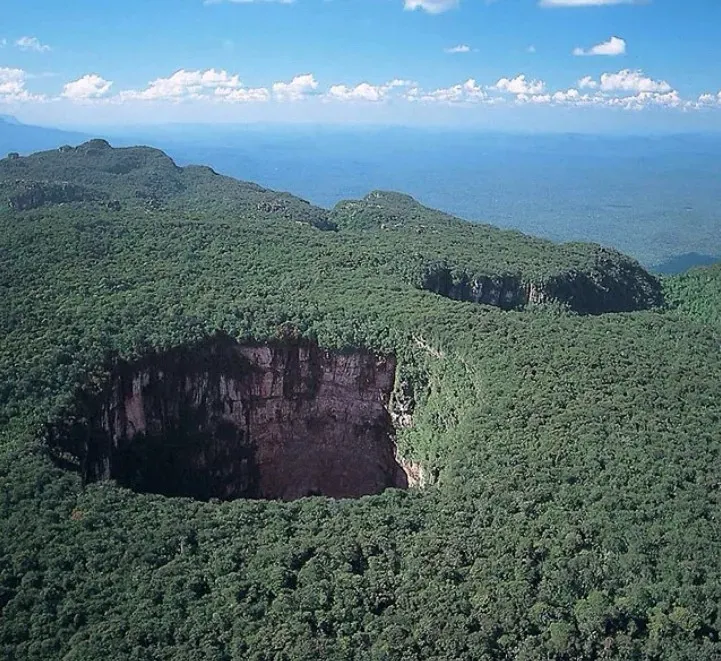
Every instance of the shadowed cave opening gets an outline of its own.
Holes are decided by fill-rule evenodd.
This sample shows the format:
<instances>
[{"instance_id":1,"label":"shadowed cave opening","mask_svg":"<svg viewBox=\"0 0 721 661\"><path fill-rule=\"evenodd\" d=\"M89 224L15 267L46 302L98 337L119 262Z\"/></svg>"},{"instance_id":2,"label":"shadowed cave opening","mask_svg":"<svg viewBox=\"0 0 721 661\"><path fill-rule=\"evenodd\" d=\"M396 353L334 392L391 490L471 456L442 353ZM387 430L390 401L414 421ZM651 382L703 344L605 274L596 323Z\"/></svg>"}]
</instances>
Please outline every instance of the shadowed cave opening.
<instances>
[{"instance_id":1,"label":"shadowed cave opening","mask_svg":"<svg viewBox=\"0 0 721 661\"><path fill-rule=\"evenodd\" d=\"M395 381L396 358L363 351L334 353L307 342L280 342L272 344L240 344L228 336L219 335L201 343L150 355L134 363L117 362L106 388L98 394L81 396L76 417L49 430L49 441L57 462L80 471L85 482L111 479L138 492L196 498L230 500L239 498L292 500L313 495L348 499L381 492L389 487L408 488L408 477L396 457L395 432L388 406Z\"/></svg>"}]
</instances>

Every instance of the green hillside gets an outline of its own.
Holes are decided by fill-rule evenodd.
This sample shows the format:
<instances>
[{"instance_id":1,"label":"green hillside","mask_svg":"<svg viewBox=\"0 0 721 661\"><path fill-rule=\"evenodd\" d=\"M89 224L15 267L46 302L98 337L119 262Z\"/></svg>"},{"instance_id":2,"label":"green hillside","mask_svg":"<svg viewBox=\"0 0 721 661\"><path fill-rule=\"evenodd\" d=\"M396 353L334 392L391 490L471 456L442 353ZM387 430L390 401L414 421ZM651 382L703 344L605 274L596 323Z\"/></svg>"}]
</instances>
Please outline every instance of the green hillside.
<instances>
[{"instance_id":1,"label":"green hillside","mask_svg":"<svg viewBox=\"0 0 721 661\"><path fill-rule=\"evenodd\" d=\"M396 194L380 193L324 211L288 195L216 175L207 168L180 169L156 149L116 150L98 140L79 147L0 161L0 192L7 203L0 212L0 657L4 660L292 661L309 660L711 660L721 658L721 542L718 464L721 452L721 356L714 327L664 307L660 284L634 261L595 245L559 245L491 227L469 225ZM312 409L329 364L338 383L374 388L372 369L352 372L351 359L395 372L388 405L395 429L390 437L410 484L357 498L306 497L285 502L252 497L197 499L130 490L110 456L128 438L110 435L114 418L129 426L135 396L190 356L190 374L201 384L221 376L207 419L233 403L229 379L258 378L258 367L227 365L236 343L248 351L273 351L272 403L287 411ZM289 420L313 436L345 421L341 414L330 420ZM674 307L693 306L694 286L666 288ZM93 452L108 464L109 481L86 469ZM230 354L200 349L210 338L230 343ZM305 353L316 358L308 374L292 361ZM361 469L351 462L338 468L351 480ZM377 401L370 396L355 405L364 410Z\"/></svg>"},{"instance_id":2,"label":"green hillside","mask_svg":"<svg viewBox=\"0 0 721 661\"><path fill-rule=\"evenodd\" d=\"M664 288L670 307L695 319L721 328L721 263L710 266L691 270L677 276L666 278L664 282Z\"/></svg>"}]
</instances>

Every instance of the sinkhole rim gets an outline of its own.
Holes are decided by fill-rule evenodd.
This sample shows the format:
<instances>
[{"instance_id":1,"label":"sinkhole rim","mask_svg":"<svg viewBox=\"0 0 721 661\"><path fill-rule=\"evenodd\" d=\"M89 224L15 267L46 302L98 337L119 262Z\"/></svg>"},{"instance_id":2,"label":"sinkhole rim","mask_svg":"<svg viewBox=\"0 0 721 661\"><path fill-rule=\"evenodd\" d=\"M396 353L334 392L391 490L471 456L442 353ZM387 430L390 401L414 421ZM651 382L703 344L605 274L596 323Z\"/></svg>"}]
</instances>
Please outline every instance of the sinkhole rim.
<instances>
[{"instance_id":1,"label":"sinkhole rim","mask_svg":"<svg viewBox=\"0 0 721 661\"><path fill-rule=\"evenodd\" d=\"M225 334L215 334L200 341L151 352L133 361L118 359L110 366L107 382L96 391L81 390L76 397L74 411L47 428L47 445L55 465L80 473L84 484L109 480L134 492L207 501L257 500L290 501L317 496L352 500L394 488L404 490L416 484L421 466L398 457L391 406L398 362L393 354L382 355L364 348L339 351L323 348L313 341L294 338L269 342L239 341ZM175 390L179 401L166 399ZM167 479L156 482L164 471ZM185 457L193 470L185 469ZM162 471L151 468L157 462Z\"/></svg>"}]
</instances>

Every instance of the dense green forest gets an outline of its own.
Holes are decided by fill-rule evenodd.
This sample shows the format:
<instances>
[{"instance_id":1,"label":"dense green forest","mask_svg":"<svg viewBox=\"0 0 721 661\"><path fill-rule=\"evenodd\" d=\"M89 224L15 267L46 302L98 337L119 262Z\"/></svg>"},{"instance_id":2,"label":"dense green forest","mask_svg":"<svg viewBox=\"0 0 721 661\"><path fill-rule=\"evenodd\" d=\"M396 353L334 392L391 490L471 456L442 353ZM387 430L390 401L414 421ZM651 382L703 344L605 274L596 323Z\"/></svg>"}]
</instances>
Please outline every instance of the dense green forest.
<instances>
[{"instance_id":1,"label":"dense green forest","mask_svg":"<svg viewBox=\"0 0 721 661\"><path fill-rule=\"evenodd\" d=\"M664 288L668 306L698 320L721 328L721 264L716 264L711 266L693 269L676 277L668 278L664 281Z\"/></svg>"},{"instance_id":2,"label":"dense green forest","mask_svg":"<svg viewBox=\"0 0 721 661\"><path fill-rule=\"evenodd\" d=\"M379 193L325 211L288 195L216 175L206 167L178 168L163 153L146 148L115 150L97 140L80 147L0 161L0 192L7 202L0 212L0 658L12 661L63 659L210 661L635 659L653 661L721 658L721 480L721 355L718 349L719 271L698 271L660 284L631 259L594 245L561 245L454 219L397 194ZM311 497L289 502L252 500L204 501L133 492L112 481L87 482L52 459L47 427L74 414L78 394L102 389L115 363L194 343L220 331L242 342L312 341L338 353L360 348L397 357L396 396L409 399L413 423L397 429L398 455L422 467L423 485L353 500ZM493 297L471 295L480 283L501 293Z\"/></svg>"}]
</instances>

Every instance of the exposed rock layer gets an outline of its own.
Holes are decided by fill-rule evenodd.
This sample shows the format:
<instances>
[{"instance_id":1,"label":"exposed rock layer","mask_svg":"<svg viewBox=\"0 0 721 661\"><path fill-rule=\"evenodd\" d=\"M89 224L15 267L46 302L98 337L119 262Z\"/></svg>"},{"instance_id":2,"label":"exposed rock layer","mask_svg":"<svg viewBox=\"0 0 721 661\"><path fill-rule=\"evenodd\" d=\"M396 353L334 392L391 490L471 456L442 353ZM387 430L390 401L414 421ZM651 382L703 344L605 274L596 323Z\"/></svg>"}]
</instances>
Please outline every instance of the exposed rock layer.
<instances>
[{"instance_id":1,"label":"exposed rock layer","mask_svg":"<svg viewBox=\"0 0 721 661\"><path fill-rule=\"evenodd\" d=\"M580 314L598 314L649 309L663 304L663 296L660 282L633 262L618 264L601 260L596 268L589 272L574 270L537 282L529 282L516 275L496 276L476 276L443 264L433 265L425 268L420 283L421 288L455 300L486 304L508 310L519 309L529 305L557 302Z\"/></svg>"},{"instance_id":2,"label":"exposed rock layer","mask_svg":"<svg viewBox=\"0 0 721 661\"><path fill-rule=\"evenodd\" d=\"M80 186L66 182L20 182L18 185L20 190L8 198L8 205L15 211L25 211L37 208L47 204L56 204L87 201L96 199L100 196Z\"/></svg>"},{"instance_id":3,"label":"exposed rock layer","mask_svg":"<svg viewBox=\"0 0 721 661\"><path fill-rule=\"evenodd\" d=\"M52 445L77 458L87 481L111 478L139 491L208 499L259 498L290 500L309 495L356 497L380 492L389 487L407 488L409 479L395 457L393 426L387 408L395 377L395 359L362 352L336 355L309 344L241 345L223 336L193 348L183 348L147 358L135 364L118 364L108 388L99 396L84 403L84 420L70 427L52 430Z\"/></svg>"}]
</instances>

